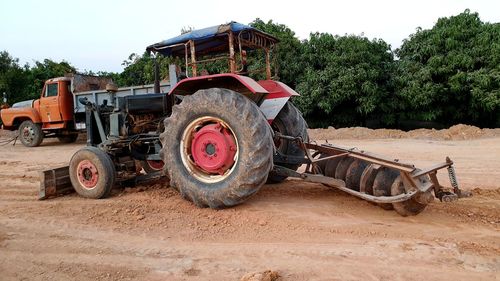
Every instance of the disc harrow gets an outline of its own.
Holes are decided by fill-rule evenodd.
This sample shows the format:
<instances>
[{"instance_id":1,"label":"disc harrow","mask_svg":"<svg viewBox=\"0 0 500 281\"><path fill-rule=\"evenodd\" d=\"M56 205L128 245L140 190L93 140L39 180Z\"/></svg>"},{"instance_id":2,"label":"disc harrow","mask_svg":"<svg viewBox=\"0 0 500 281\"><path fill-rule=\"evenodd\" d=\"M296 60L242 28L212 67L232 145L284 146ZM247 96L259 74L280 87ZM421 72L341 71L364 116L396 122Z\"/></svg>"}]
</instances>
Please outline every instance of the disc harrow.
<instances>
[{"instance_id":1,"label":"disc harrow","mask_svg":"<svg viewBox=\"0 0 500 281\"><path fill-rule=\"evenodd\" d=\"M306 158L301 160L306 166L305 172L301 173L276 165L274 169L277 173L292 177L298 177L308 181L321 183L341 190L355 196L376 204L387 210L394 210L402 216L416 215L424 210L428 204L432 202L435 197L444 202L451 202L463 197L470 197L472 193L460 190L453 166L453 161L447 156L445 162L438 164L426 169L420 169L411 164L405 163L397 159L392 159L360 150L356 148L348 148L327 144L316 144L304 142L299 138L279 135L276 137L285 138L299 143L305 152ZM445 188L439 183L436 173L443 168L447 168L452 188Z\"/></svg>"}]
</instances>

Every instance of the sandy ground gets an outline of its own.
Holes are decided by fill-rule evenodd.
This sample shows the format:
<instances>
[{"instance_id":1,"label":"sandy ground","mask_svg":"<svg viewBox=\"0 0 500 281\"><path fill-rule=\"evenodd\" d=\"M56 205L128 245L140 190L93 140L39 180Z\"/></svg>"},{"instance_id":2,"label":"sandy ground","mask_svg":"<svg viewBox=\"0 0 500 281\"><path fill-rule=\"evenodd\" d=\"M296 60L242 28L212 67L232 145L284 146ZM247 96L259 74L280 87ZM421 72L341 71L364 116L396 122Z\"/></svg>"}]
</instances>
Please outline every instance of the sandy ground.
<instances>
[{"instance_id":1,"label":"sandy ground","mask_svg":"<svg viewBox=\"0 0 500 281\"><path fill-rule=\"evenodd\" d=\"M72 154L85 143L62 145L54 141L45 141L41 147L29 149L19 145L0 146L0 280L238 280L246 274L270 269L278 272L282 280L500 280L500 136L457 141L402 138L398 139L370 139L364 136L362 140L340 139L332 142L341 145L356 147L410 161L424 168L449 156L456 162L456 169L462 188L475 191L474 197L447 204L434 201L421 215L406 218L322 185L293 180L277 185L265 185L258 194L242 205L224 210L200 209L180 198L177 192L163 184L154 184L132 189L116 189L111 198L100 200L83 199L74 194L44 201L37 201L38 171L67 164Z\"/></svg>"}]
</instances>

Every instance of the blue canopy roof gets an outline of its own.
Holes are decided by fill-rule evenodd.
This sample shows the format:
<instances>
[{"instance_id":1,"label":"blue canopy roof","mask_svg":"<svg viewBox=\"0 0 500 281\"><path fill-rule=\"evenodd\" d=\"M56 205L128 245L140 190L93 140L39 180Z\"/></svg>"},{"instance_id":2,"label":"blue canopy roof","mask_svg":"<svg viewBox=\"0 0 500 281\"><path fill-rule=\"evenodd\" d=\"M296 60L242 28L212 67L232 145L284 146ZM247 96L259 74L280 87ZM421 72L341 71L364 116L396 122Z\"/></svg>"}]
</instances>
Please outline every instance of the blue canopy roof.
<instances>
[{"instance_id":1,"label":"blue canopy roof","mask_svg":"<svg viewBox=\"0 0 500 281\"><path fill-rule=\"evenodd\" d=\"M210 49L227 46L227 39L223 40L224 37L226 37L228 32L231 31L236 35L243 31L254 31L258 33L263 34L277 42L278 40L272 36L256 29L250 26L232 21L227 24L219 25L191 31L169 39L160 42L147 47L147 51L156 51L164 55L179 55L184 52L184 46L171 46L178 44L184 44L193 39L197 52L201 52Z\"/></svg>"}]
</instances>

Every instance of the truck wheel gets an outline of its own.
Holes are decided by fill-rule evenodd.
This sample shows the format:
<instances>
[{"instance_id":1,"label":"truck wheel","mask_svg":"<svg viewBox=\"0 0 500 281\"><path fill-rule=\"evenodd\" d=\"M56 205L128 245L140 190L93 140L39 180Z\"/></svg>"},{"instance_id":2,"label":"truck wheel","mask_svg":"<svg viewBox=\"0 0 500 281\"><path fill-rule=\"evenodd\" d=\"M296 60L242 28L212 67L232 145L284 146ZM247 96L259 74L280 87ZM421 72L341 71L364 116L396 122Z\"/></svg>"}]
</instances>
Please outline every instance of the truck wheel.
<instances>
[{"instance_id":1,"label":"truck wheel","mask_svg":"<svg viewBox=\"0 0 500 281\"><path fill-rule=\"evenodd\" d=\"M297 137L302 137L304 142L308 142L309 138L307 130L308 126L301 113L290 101L288 101L273 121L272 126L273 130L282 134L285 135ZM305 153L298 144L288 140L278 139L275 142L276 149L283 154L300 157L304 157ZM267 183L278 183L283 181L288 177L275 174L274 172L270 172ZM282 166L296 171L301 165L299 164L283 164Z\"/></svg>"},{"instance_id":2,"label":"truck wheel","mask_svg":"<svg viewBox=\"0 0 500 281\"><path fill-rule=\"evenodd\" d=\"M77 140L78 136L78 134L69 134L67 135L61 135L57 136L58 140L62 143L73 143Z\"/></svg>"},{"instance_id":3,"label":"truck wheel","mask_svg":"<svg viewBox=\"0 0 500 281\"><path fill-rule=\"evenodd\" d=\"M22 122L19 128L19 137L24 146L31 147L35 147L40 145L43 140L43 132L40 124L33 123L31 120L27 120Z\"/></svg>"},{"instance_id":4,"label":"truck wheel","mask_svg":"<svg viewBox=\"0 0 500 281\"><path fill-rule=\"evenodd\" d=\"M147 175L155 172L162 171L164 167L164 162L160 160L148 160L142 161L141 159L140 164L140 166L143 168Z\"/></svg>"},{"instance_id":5,"label":"truck wheel","mask_svg":"<svg viewBox=\"0 0 500 281\"><path fill-rule=\"evenodd\" d=\"M76 152L72 157L70 161L70 168L69 170L71 182L77 193L82 196L87 198L98 199L107 197L110 193L113 187L115 179L115 168L112 159L103 151L95 147L84 147Z\"/></svg>"},{"instance_id":6,"label":"truck wheel","mask_svg":"<svg viewBox=\"0 0 500 281\"><path fill-rule=\"evenodd\" d=\"M165 130L160 136L165 170L170 179L171 186L179 190L183 197L193 202L200 207L222 208L239 204L258 191L266 181L269 172L272 168L273 143L270 129L265 118L255 103L242 95L227 89L212 88L198 91L194 95L186 96L180 104L173 107L172 115L164 120Z\"/></svg>"}]
</instances>

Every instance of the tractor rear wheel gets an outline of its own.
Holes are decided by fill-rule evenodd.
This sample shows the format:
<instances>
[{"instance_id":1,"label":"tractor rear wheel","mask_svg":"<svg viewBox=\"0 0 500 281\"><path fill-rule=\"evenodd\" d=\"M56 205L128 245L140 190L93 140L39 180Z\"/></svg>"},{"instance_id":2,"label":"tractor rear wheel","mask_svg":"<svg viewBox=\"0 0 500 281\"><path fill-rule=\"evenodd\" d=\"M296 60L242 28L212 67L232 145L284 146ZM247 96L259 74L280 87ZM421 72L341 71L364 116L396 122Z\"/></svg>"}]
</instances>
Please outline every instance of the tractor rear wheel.
<instances>
[{"instance_id":1,"label":"tractor rear wheel","mask_svg":"<svg viewBox=\"0 0 500 281\"><path fill-rule=\"evenodd\" d=\"M110 193L113 187L115 179L115 169L114 164L110 157L103 151L95 147L84 147L76 152L71 158L69 172L71 182L77 193L82 196L87 198L98 199L107 197Z\"/></svg>"},{"instance_id":2,"label":"tractor rear wheel","mask_svg":"<svg viewBox=\"0 0 500 281\"><path fill-rule=\"evenodd\" d=\"M26 120L21 123L21 124L19 128L19 137L23 145L27 146L28 147L34 147L38 146L42 143L44 135L40 124L33 123L31 120Z\"/></svg>"},{"instance_id":3,"label":"tractor rear wheel","mask_svg":"<svg viewBox=\"0 0 500 281\"><path fill-rule=\"evenodd\" d=\"M273 130L282 134L295 137L301 137L304 142L308 142L309 138L307 130L308 126L301 113L290 101L288 101L273 121L272 126ZM282 139L276 139L275 144L277 151L284 155L300 157L304 157L305 153L298 144L288 140ZM278 183L283 181L288 177L275 174L274 172L270 172L268 179L268 183ZM302 164L282 164L282 166L296 171Z\"/></svg>"},{"instance_id":4,"label":"tractor rear wheel","mask_svg":"<svg viewBox=\"0 0 500 281\"><path fill-rule=\"evenodd\" d=\"M160 135L163 159L166 173L170 179L171 186L177 189L184 198L193 202L200 207L222 208L239 204L258 191L266 181L269 172L272 168L273 139L267 121L254 102L240 94L226 89L213 88L198 91L192 95L184 97L183 101L178 105L174 106L171 116L164 120L165 131Z\"/></svg>"}]
</instances>

